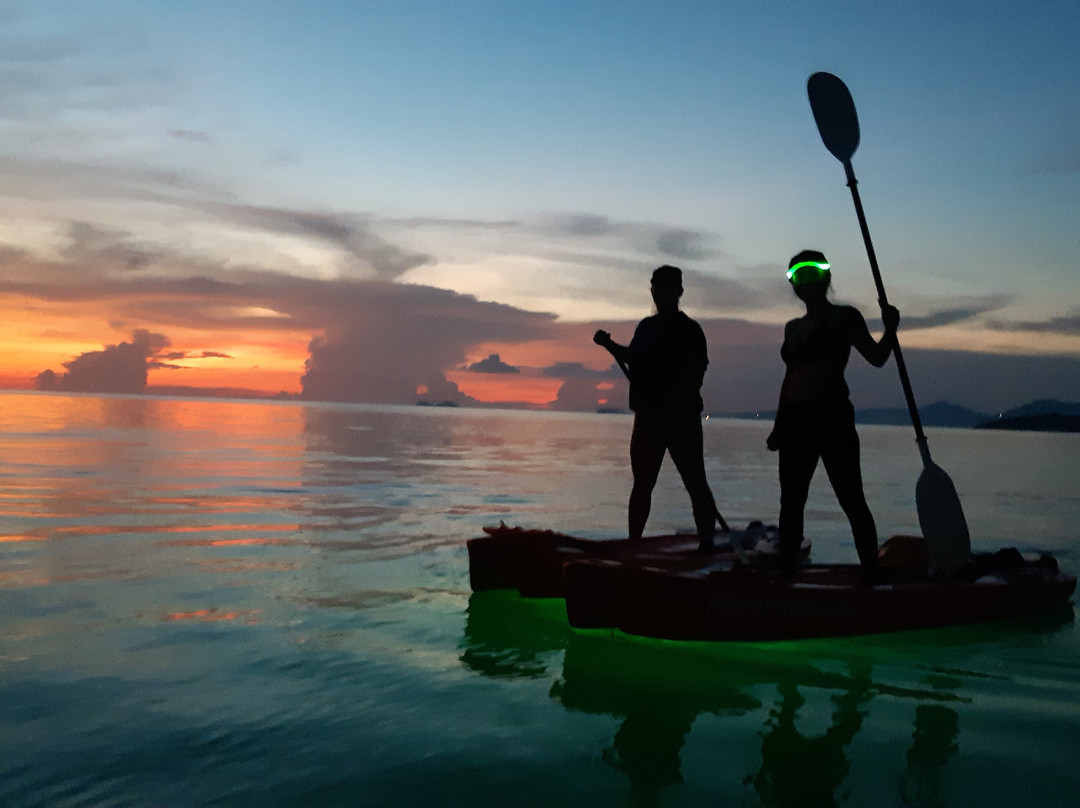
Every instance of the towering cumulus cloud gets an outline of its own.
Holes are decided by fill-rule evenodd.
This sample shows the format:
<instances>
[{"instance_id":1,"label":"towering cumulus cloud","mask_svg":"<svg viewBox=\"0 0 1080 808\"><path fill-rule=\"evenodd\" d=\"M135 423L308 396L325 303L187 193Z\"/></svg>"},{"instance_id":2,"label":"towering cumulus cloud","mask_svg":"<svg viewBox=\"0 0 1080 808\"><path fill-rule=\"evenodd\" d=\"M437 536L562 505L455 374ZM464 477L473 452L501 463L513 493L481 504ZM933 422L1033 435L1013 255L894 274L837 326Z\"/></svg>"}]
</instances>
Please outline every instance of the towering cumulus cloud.
<instances>
[{"instance_id":1,"label":"towering cumulus cloud","mask_svg":"<svg viewBox=\"0 0 1080 808\"><path fill-rule=\"evenodd\" d=\"M111 393L142 393L146 387L148 370L155 362L159 352L169 346L170 342L166 336L139 329L134 332L130 341L107 346L101 350L85 352L74 359L63 364L67 373L58 374L48 369L35 378L35 387L40 390L54 390L70 392Z\"/></svg>"},{"instance_id":2,"label":"towering cumulus cloud","mask_svg":"<svg viewBox=\"0 0 1080 808\"><path fill-rule=\"evenodd\" d=\"M487 340L514 342L539 337L548 331L554 318L430 287L371 282L358 286L339 285L341 297L333 309L323 307L324 316L332 313L333 321L322 334L311 341L302 381L303 398L315 400L399 403L415 400L418 390L426 389L425 398L467 403L467 399L444 377L445 370L463 364L469 346Z\"/></svg>"}]
</instances>

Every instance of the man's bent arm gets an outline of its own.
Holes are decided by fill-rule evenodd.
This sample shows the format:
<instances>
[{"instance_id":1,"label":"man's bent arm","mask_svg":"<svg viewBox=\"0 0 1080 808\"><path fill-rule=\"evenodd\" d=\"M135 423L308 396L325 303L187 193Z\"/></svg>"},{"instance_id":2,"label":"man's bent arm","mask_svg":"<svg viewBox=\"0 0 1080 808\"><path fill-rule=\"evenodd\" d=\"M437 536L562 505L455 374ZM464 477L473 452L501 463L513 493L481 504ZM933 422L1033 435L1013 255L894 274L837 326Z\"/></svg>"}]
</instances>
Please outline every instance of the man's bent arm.
<instances>
[{"instance_id":1,"label":"man's bent arm","mask_svg":"<svg viewBox=\"0 0 1080 808\"><path fill-rule=\"evenodd\" d=\"M595 334L593 339L595 343L605 348L620 364L624 365L629 362L630 356L629 348L613 341L609 333L599 329Z\"/></svg>"}]
</instances>

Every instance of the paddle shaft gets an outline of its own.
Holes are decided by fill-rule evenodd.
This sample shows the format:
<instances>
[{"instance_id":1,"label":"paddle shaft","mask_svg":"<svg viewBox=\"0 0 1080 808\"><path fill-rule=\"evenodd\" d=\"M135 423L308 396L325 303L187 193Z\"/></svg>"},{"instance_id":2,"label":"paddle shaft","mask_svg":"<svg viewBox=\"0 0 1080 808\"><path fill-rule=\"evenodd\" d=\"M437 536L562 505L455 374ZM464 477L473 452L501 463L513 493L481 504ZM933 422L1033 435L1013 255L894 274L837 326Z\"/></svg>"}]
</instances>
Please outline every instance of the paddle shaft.
<instances>
[{"instance_id":1,"label":"paddle shaft","mask_svg":"<svg viewBox=\"0 0 1080 808\"><path fill-rule=\"evenodd\" d=\"M888 301L859 192L858 185L850 158L843 161L848 186L850 189L877 291L879 305L883 309L888 305ZM910 380L898 339L894 337L893 352L906 401L916 435L916 440L925 462L929 462L929 450L916 404Z\"/></svg>"},{"instance_id":2,"label":"paddle shaft","mask_svg":"<svg viewBox=\"0 0 1080 808\"><path fill-rule=\"evenodd\" d=\"M713 506L715 517L721 528L724 533L731 533L730 527L729 527L714 501ZM628 381L631 379L629 370L623 361L616 357L612 354ZM740 557L742 557L741 548L740 550Z\"/></svg>"},{"instance_id":3,"label":"paddle shaft","mask_svg":"<svg viewBox=\"0 0 1080 808\"><path fill-rule=\"evenodd\" d=\"M916 503L921 529L927 540L930 572L950 574L964 567L970 560L970 538L966 520L952 481L945 472L932 461L898 340L894 336L893 351L924 467L916 486ZM849 91L842 81L832 74L820 72L810 76L807 86L810 103L819 132L826 147L844 166L883 312L888 303L850 159L859 145L860 135L857 113Z\"/></svg>"}]
</instances>

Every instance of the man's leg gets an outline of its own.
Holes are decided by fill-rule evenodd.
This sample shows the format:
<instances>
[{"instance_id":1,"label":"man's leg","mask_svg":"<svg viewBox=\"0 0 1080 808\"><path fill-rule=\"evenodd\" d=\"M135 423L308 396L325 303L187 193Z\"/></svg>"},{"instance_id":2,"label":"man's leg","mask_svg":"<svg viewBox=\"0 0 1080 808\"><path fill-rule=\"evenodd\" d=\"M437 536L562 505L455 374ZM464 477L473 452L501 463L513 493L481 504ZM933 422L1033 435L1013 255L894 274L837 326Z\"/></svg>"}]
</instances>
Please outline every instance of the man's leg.
<instances>
[{"instance_id":1,"label":"man's leg","mask_svg":"<svg viewBox=\"0 0 1080 808\"><path fill-rule=\"evenodd\" d=\"M633 483L628 506L629 538L634 539L641 538L651 509L651 495L656 483L666 449L666 438L662 425L656 417L639 413L635 415L630 447L630 454Z\"/></svg>"},{"instance_id":2,"label":"man's leg","mask_svg":"<svg viewBox=\"0 0 1080 808\"><path fill-rule=\"evenodd\" d=\"M703 433L700 415L696 413L681 413L673 416L670 423L671 435L669 442L669 451L691 500L694 519L699 539L699 549L706 551L713 549L717 509L706 475L703 454Z\"/></svg>"}]
</instances>

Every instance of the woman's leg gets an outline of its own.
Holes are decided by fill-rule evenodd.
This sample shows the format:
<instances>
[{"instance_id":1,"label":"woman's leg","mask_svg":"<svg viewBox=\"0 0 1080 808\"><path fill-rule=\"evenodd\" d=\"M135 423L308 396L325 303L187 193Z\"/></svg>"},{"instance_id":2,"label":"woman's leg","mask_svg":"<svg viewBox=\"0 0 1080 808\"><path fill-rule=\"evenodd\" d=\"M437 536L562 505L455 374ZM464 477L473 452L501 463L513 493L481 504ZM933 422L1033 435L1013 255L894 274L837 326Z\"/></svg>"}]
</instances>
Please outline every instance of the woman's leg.
<instances>
[{"instance_id":1,"label":"woman's leg","mask_svg":"<svg viewBox=\"0 0 1080 808\"><path fill-rule=\"evenodd\" d=\"M810 483L819 459L818 450L811 435L791 436L779 450L779 477L781 489L779 524L779 533L782 567L787 572L793 572L797 565L799 548L802 542L804 529L804 510L808 495Z\"/></svg>"},{"instance_id":2,"label":"woman's leg","mask_svg":"<svg viewBox=\"0 0 1080 808\"><path fill-rule=\"evenodd\" d=\"M864 494L861 475L859 438L852 422L848 428L837 431L833 438L823 447L822 460L839 503L849 521L860 562L864 568L876 568L878 547L876 526Z\"/></svg>"}]
</instances>

